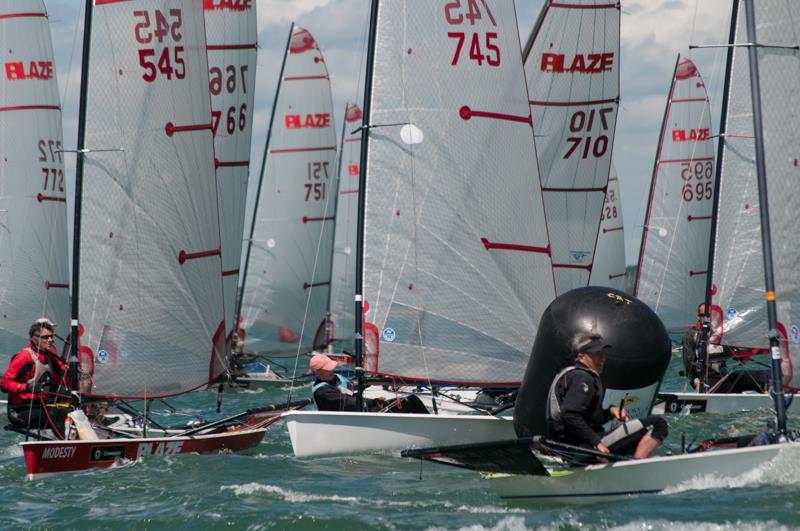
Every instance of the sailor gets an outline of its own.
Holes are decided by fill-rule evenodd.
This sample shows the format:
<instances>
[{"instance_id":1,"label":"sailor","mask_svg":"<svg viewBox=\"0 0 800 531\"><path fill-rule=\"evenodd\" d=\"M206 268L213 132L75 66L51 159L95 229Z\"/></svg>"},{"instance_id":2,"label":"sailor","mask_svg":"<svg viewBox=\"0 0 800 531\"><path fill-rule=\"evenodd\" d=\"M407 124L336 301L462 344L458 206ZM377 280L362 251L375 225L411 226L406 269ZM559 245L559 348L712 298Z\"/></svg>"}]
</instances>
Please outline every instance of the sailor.
<instances>
[{"instance_id":1,"label":"sailor","mask_svg":"<svg viewBox=\"0 0 800 531\"><path fill-rule=\"evenodd\" d=\"M612 453L620 455L632 455L636 458L650 457L667 436L668 429L666 421L661 417L654 415L639 419L630 420L624 407L613 405L606 409L602 408L604 388L600 378L606 359L605 349L612 348L605 343L601 335L596 333L581 333L576 336L572 344L572 351L575 356L575 364L557 374L550 388L547 405L549 437L560 442L594 449L603 453ZM614 418L624 423L609 432L604 431L603 425Z\"/></svg>"},{"instance_id":2,"label":"sailor","mask_svg":"<svg viewBox=\"0 0 800 531\"><path fill-rule=\"evenodd\" d=\"M338 362L318 352L314 351L309 366L308 372L316 377L312 390L313 400L319 411L358 411L356 398L354 394L354 386L347 378L334 372ZM375 412L417 413L429 413L422 402L416 395L409 395L390 404L385 398L369 399L364 399L364 406L366 411Z\"/></svg>"},{"instance_id":3,"label":"sailor","mask_svg":"<svg viewBox=\"0 0 800 531\"><path fill-rule=\"evenodd\" d=\"M0 388L8 394L7 414L12 424L18 428L29 429L52 429L58 438L63 436L65 418L71 409L67 406L48 404L57 398L57 392L69 389L67 371L64 363L58 356L53 344L54 326L48 319L39 319L29 327L29 342L11 359L8 368L0 381Z\"/></svg>"}]
</instances>

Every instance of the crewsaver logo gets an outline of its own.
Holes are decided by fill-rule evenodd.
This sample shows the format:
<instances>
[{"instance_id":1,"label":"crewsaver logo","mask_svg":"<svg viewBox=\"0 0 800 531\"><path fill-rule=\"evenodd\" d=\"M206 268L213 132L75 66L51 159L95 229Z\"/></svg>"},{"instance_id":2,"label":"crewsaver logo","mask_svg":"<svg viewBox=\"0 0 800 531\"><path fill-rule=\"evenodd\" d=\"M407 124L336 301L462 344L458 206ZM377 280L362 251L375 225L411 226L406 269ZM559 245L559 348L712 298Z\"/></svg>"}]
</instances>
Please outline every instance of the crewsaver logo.
<instances>
[{"instance_id":1,"label":"crewsaver logo","mask_svg":"<svg viewBox=\"0 0 800 531\"><path fill-rule=\"evenodd\" d=\"M207 11L225 11L223 10L238 12L242 12L250 10L252 7L252 0L204 0L204 10Z\"/></svg>"},{"instance_id":2,"label":"crewsaver logo","mask_svg":"<svg viewBox=\"0 0 800 531\"><path fill-rule=\"evenodd\" d=\"M693 128L689 129L680 129L672 130L672 141L675 142L698 141L704 141L709 139L710 133L708 128L704 128L696 129Z\"/></svg>"},{"instance_id":3,"label":"crewsaver logo","mask_svg":"<svg viewBox=\"0 0 800 531\"><path fill-rule=\"evenodd\" d=\"M105 446L93 447L90 451L90 462L113 461L123 458L125 454L125 445L120 445L118 446Z\"/></svg>"},{"instance_id":4,"label":"crewsaver logo","mask_svg":"<svg viewBox=\"0 0 800 531\"><path fill-rule=\"evenodd\" d=\"M331 118L329 113L317 113L313 114L309 113L304 115L298 114L289 114L285 116L285 124L287 129L312 128L317 128L321 129L329 127L331 124Z\"/></svg>"},{"instance_id":5,"label":"crewsaver logo","mask_svg":"<svg viewBox=\"0 0 800 531\"><path fill-rule=\"evenodd\" d=\"M48 80L53 78L53 63L50 61L35 61L23 62L9 62L5 63L5 71L7 79L12 81L33 79L42 80Z\"/></svg>"},{"instance_id":6,"label":"crewsaver logo","mask_svg":"<svg viewBox=\"0 0 800 531\"><path fill-rule=\"evenodd\" d=\"M592 74L612 71L614 61L614 52L607 53L583 54L576 54L568 59L565 54L549 53L543 53L541 59L541 71L549 73L573 73Z\"/></svg>"}]
</instances>

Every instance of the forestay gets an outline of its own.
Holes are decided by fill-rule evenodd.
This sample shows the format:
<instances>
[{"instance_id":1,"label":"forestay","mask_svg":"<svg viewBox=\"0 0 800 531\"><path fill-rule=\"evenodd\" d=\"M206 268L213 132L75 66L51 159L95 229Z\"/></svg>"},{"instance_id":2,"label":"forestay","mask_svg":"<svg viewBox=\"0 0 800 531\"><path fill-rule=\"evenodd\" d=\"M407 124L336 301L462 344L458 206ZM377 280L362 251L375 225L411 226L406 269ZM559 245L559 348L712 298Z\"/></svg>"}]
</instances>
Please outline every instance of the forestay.
<instances>
[{"instance_id":1,"label":"forestay","mask_svg":"<svg viewBox=\"0 0 800 531\"><path fill-rule=\"evenodd\" d=\"M247 350L275 354L310 351L318 328L323 326L329 295L334 227L334 211L337 191L335 170L336 138L332 116L332 96L327 67L315 40L307 30L293 26L284 61L284 67L275 101L265 164L254 216L247 270L242 297L243 326L247 333Z\"/></svg>"},{"instance_id":2,"label":"forestay","mask_svg":"<svg viewBox=\"0 0 800 531\"><path fill-rule=\"evenodd\" d=\"M607 0L572 0L563 3L547 0L523 54L531 109L536 133L543 195L550 240L557 295L588 284L594 261L595 250L610 168L619 97L619 36L620 8L618 3Z\"/></svg>"},{"instance_id":3,"label":"forestay","mask_svg":"<svg viewBox=\"0 0 800 531\"><path fill-rule=\"evenodd\" d=\"M762 45L758 50L772 246L780 334L787 338L792 361L783 363L784 384L800 388L800 359L800 280L797 265L800 261L800 248L797 244L797 213L800 209L799 149L800 143L800 57L797 47L800 43L796 23L800 18L800 4L775 0L761 0L755 4L757 34ZM768 347L762 254L754 157L752 109L747 52L746 48L735 48L729 89L729 99L723 155L713 277L716 288L715 302L720 305L724 312L723 339L724 344L757 347ZM744 5L740 3L737 20L736 43L747 43Z\"/></svg>"},{"instance_id":4,"label":"forestay","mask_svg":"<svg viewBox=\"0 0 800 531\"><path fill-rule=\"evenodd\" d=\"M623 222L619 181L614 167L612 163L602 212L595 257L589 284L614 288L624 291L625 287L626 271Z\"/></svg>"},{"instance_id":5,"label":"forestay","mask_svg":"<svg viewBox=\"0 0 800 531\"><path fill-rule=\"evenodd\" d=\"M363 234L363 295L368 306L366 332L372 324L380 331L376 372L410 378L475 384L520 382L541 314L554 295L552 274L514 7L512 0L475 2L385 2L379 4L369 125Z\"/></svg>"},{"instance_id":6,"label":"forestay","mask_svg":"<svg viewBox=\"0 0 800 531\"><path fill-rule=\"evenodd\" d=\"M85 330L81 338L82 370L94 374L88 394L105 396L152 397L175 394L201 386L222 372L224 333L217 185L215 181L203 3L189 0L141 0L134 2L95 0L91 40L85 144L91 151L85 155L81 227L79 249L80 318Z\"/></svg>"},{"instance_id":7,"label":"forestay","mask_svg":"<svg viewBox=\"0 0 800 531\"><path fill-rule=\"evenodd\" d=\"M333 260L332 264L330 306L333 324L333 334L335 341L342 342L346 350L350 351L355 327L354 318L354 306L356 259L355 251L357 232L359 174L361 143L361 133L359 129L362 117L362 110L355 104L347 102L339 154L338 188Z\"/></svg>"},{"instance_id":8,"label":"forestay","mask_svg":"<svg viewBox=\"0 0 800 531\"><path fill-rule=\"evenodd\" d=\"M225 318L228 335L236 330L235 315L244 228L245 204L248 184L256 70L257 40L257 23L255 2L245 1L234 3L217 0L206 0L204 5L208 56L216 171L217 175L221 233Z\"/></svg>"},{"instance_id":9,"label":"forestay","mask_svg":"<svg viewBox=\"0 0 800 531\"><path fill-rule=\"evenodd\" d=\"M703 301L706 288L711 225L715 168L709 100L705 86L698 70L689 58L680 58L676 64L665 112L643 230L635 295L650 306L659 316L669 330L684 330L694 322L698 305Z\"/></svg>"},{"instance_id":10,"label":"forestay","mask_svg":"<svg viewBox=\"0 0 800 531\"><path fill-rule=\"evenodd\" d=\"M47 15L42 0L0 0L0 32L3 42L0 61L4 66L0 79L0 353L7 359L28 341L28 328L35 319L45 316L56 323L58 332L65 335L69 327L66 203L64 177L61 111L53 59L53 51Z\"/></svg>"}]
</instances>

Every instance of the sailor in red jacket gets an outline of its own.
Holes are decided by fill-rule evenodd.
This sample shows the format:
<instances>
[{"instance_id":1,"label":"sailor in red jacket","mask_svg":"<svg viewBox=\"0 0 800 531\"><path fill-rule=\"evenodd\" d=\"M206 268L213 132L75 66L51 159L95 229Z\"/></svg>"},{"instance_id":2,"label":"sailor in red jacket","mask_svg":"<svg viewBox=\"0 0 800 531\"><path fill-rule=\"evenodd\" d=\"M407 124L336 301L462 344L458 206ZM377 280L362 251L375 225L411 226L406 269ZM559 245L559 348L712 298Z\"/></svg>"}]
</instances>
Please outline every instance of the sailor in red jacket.
<instances>
[{"instance_id":1,"label":"sailor in red jacket","mask_svg":"<svg viewBox=\"0 0 800 531\"><path fill-rule=\"evenodd\" d=\"M53 399L58 391L62 393L69 390L66 367L53 346L54 326L49 320L41 319L31 325L29 332L30 342L11 359L8 368L0 381L0 388L8 394L8 417L13 425L20 428L35 429L52 429L57 436L62 436L64 431L64 421L70 409L66 407L52 406L45 404Z\"/></svg>"}]
</instances>

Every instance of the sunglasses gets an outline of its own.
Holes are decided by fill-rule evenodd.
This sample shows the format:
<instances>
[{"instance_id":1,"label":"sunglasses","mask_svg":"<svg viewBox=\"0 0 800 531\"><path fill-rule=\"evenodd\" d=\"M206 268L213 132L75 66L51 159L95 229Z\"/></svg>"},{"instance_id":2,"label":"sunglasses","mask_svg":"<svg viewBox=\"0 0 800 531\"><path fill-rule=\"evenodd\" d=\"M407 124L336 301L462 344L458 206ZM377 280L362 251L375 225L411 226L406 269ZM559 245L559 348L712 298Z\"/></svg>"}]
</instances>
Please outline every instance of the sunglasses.
<instances>
[{"instance_id":1,"label":"sunglasses","mask_svg":"<svg viewBox=\"0 0 800 531\"><path fill-rule=\"evenodd\" d=\"M40 336L35 336L42 340L52 340L54 336L52 335L38 335Z\"/></svg>"}]
</instances>

